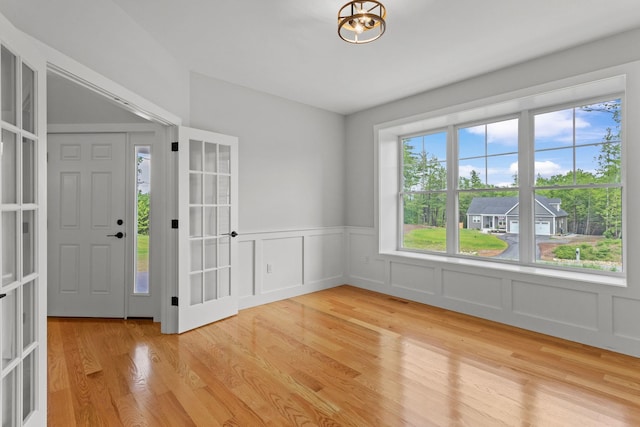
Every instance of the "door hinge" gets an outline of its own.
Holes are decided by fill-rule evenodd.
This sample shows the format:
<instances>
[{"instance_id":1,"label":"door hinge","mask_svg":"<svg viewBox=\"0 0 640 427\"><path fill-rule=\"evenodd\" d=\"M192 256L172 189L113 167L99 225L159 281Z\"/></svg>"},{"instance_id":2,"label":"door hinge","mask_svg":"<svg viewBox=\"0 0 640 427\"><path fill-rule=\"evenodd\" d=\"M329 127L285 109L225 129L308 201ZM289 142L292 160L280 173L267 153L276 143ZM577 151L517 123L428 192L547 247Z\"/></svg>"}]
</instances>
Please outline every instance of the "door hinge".
<instances>
[{"instance_id":1,"label":"door hinge","mask_svg":"<svg viewBox=\"0 0 640 427\"><path fill-rule=\"evenodd\" d=\"M177 296L173 296L172 298L171 296L171 305L174 306L178 306L178 298Z\"/></svg>"},{"instance_id":2,"label":"door hinge","mask_svg":"<svg viewBox=\"0 0 640 427\"><path fill-rule=\"evenodd\" d=\"M172 152L176 152L179 151L178 144L178 142L172 142L171 145L171 150Z\"/></svg>"},{"instance_id":3,"label":"door hinge","mask_svg":"<svg viewBox=\"0 0 640 427\"><path fill-rule=\"evenodd\" d=\"M172 219L171 222L171 228L174 229L178 229L179 227L178 219Z\"/></svg>"}]
</instances>

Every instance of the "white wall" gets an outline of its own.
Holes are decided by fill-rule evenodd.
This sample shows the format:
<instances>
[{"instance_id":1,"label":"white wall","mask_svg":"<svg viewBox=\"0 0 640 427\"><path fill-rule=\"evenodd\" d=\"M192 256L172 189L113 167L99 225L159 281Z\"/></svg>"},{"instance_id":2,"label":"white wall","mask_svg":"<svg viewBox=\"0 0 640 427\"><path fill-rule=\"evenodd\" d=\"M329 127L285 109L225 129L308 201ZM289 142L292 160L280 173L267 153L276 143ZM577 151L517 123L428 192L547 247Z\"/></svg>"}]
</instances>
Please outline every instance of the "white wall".
<instances>
[{"instance_id":1,"label":"white wall","mask_svg":"<svg viewBox=\"0 0 640 427\"><path fill-rule=\"evenodd\" d=\"M346 153L348 166L346 173L347 274L348 283L374 290L593 345L640 356L640 266L635 266L634 256L640 249L640 230L636 221L627 221L626 246L629 256L625 268L627 272L627 287L621 287L585 282L569 278L544 277L522 271L508 271L481 264L452 263L443 261L378 255L378 237L376 233L374 183L377 175L374 163L374 126L380 124L498 95L638 60L640 51L630 48L640 43L640 29L555 54L492 73L351 115L346 118ZM627 171L627 212L632 213L640 209L640 195L631 188L640 178L639 168L629 167ZM631 167L640 159L640 150L633 143L640 135L640 127L630 119L627 126L627 160ZM640 81L628 80L627 104L629 116L634 117L640 114Z\"/></svg>"},{"instance_id":2,"label":"white wall","mask_svg":"<svg viewBox=\"0 0 640 427\"><path fill-rule=\"evenodd\" d=\"M247 307L344 283L344 255L343 235L344 213L344 117L340 115L194 73L191 77L191 126L239 137L239 218L241 307Z\"/></svg>"},{"instance_id":3,"label":"white wall","mask_svg":"<svg viewBox=\"0 0 640 427\"><path fill-rule=\"evenodd\" d=\"M340 115L194 73L191 77L191 126L239 137L240 165L240 232L247 233L339 226L344 225L344 118Z\"/></svg>"},{"instance_id":4,"label":"white wall","mask_svg":"<svg viewBox=\"0 0 640 427\"><path fill-rule=\"evenodd\" d=\"M17 28L84 65L180 117L184 120L188 120L189 75L187 70L147 33L143 30L113 2L96 0L63 0L49 1L27 0L0 0L0 12L12 22Z\"/></svg>"}]
</instances>

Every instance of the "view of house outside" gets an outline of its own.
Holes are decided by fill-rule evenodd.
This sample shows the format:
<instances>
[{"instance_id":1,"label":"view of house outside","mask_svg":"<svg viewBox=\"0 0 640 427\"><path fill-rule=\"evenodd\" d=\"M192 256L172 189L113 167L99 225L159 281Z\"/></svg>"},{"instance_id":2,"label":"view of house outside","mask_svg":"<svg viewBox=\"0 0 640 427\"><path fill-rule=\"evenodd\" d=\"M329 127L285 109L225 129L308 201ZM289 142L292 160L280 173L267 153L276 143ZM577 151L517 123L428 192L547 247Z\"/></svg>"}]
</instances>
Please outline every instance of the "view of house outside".
<instances>
[{"instance_id":1,"label":"view of house outside","mask_svg":"<svg viewBox=\"0 0 640 427\"><path fill-rule=\"evenodd\" d=\"M530 143L534 145L533 221L535 263L621 272L622 268L622 211L620 98L607 101L543 112L533 115L534 137ZM446 147L447 131L403 138L403 184L402 193L404 212L402 247L410 250L446 252L446 218L451 214L446 211L447 197L457 197L458 247L454 252L464 255L518 261L521 221L530 221L519 216L518 137L518 117L484 124L455 128L455 140L458 145L458 188L447 190Z\"/></svg>"}]
</instances>

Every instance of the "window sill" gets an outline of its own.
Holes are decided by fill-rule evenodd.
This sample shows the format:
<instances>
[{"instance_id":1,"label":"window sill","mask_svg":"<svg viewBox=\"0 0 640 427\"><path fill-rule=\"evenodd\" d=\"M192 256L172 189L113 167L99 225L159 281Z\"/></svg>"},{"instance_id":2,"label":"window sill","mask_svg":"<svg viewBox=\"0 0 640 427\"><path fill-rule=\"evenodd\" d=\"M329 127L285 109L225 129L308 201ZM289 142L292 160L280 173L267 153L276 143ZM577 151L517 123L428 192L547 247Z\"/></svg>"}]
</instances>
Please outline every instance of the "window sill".
<instances>
[{"instance_id":1,"label":"window sill","mask_svg":"<svg viewBox=\"0 0 640 427\"><path fill-rule=\"evenodd\" d=\"M382 252L379 254L385 259L399 261L413 260L440 263L464 267L481 268L481 269L539 276L592 284L620 287L627 287L627 277L599 274L595 274L532 266L519 265L508 263L486 261L446 255L437 255L395 250Z\"/></svg>"}]
</instances>

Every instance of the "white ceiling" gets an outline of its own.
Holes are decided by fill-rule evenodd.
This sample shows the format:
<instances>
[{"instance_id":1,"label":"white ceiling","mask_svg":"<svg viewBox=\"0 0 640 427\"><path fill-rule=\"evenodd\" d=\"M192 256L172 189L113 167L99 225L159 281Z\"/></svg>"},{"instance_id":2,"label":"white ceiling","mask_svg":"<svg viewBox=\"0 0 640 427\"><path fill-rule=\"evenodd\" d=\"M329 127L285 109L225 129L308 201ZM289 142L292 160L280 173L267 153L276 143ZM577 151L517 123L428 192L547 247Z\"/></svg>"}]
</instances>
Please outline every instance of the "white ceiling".
<instances>
[{"instance_id":1,"label":"white ceiling","mask_svg":"<svg viewBox=\"0 0 640 427\"><path fill-rule=\"evenodd\" d=\"M214 0L112 0L191 70L240 85L332 111L347 114L454 82L609 35L640 27L640 0L382 0L387 9L387 30L381 39L367 45L349 45L337 36L337 11L347 0L254 0L236 1Z\"/></svg>"}]
</instances>

